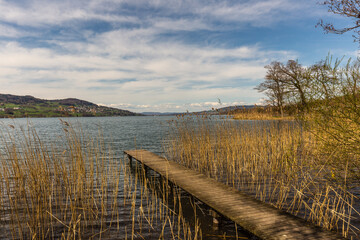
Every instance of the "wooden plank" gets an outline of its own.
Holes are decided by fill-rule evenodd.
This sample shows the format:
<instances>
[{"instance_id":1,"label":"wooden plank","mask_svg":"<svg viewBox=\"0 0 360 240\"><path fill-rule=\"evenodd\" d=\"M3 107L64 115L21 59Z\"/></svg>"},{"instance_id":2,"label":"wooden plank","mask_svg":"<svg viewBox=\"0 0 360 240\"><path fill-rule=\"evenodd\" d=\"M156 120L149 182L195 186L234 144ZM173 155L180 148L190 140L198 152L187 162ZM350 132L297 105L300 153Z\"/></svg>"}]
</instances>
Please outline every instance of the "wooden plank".
<instances>
[{"instance_id":1,"label":"wooden plank","mask_svg":"<svg viewBox=\"0 0 360 240\"><path fill-rule=\"evenodd\" d=\"M175 162L167 160L155 154L145 150L130 150L124 152L130 157L140 162L155 171L212 208L217 212L259 237L263 239L302 239L312 240L325 239L329 240L338 239L345 239L336 233L328 231L309 223L302 219L275 208L268 204L259 201L237 190L193 170L187 168Z\"/></svg>"}]
</instances>

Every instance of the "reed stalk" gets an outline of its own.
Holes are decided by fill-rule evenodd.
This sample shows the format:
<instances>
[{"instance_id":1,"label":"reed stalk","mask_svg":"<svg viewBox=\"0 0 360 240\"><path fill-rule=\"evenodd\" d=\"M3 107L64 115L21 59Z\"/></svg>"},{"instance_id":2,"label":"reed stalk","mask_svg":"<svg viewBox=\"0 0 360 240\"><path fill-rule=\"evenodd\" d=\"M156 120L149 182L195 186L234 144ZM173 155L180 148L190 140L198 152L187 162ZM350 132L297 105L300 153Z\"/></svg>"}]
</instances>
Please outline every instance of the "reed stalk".
<instances>
[{"instance_id":1,"label":"reed stalk","mask_svg":"<svg viewBox=\"0 0 360 240\"><path fill-rule=\"evenodd\" d=\"M0 233L4 238L13 239L111 239L116 238L135 239L143 238L172 239L199 239L200 231L189 230L200 226L191 226L183 216L180 200L174 204L175 208L171 208L173 199L181 199L180 195L164 180L160 184L155 176L149 178L142 167L131 168L125 160L116 158L112 153L111 147L104 143L101 136L90 138L79 128L77 129L67 122L62 120L63 132L58 144L53 145L43 142L35 130L29 126L25 129L17 126L1 126L0 143L2 147L0 151L0 218L1 226ZM186 234L193 231L193 234Z\"/></svg>"},{"instance_id":2,"label":"reed stalk","mask_svg":"<svg viewBox=\"0 0 360 240\"><path fill-rule=\"evenodd\" d=\"M212 119L207 116L191 117L181 117L172 123L166 150L168 158L251 195L262 201L267 202L278 208L299 216L327 229L339 231L345 236L359 237L359 226L352 225L352 219L360 217L359 210L354 207L354 202L359 203L359 199L351 192L351 188L359 187L357 182L344 184L336 180L332 171L338 171L335 176L347 174L340 169L332 169L327 163L332 160L330 156L322 154L313 135L302 127L300 123L293 121L239 121Z\"/></svg>"}]
</instances>

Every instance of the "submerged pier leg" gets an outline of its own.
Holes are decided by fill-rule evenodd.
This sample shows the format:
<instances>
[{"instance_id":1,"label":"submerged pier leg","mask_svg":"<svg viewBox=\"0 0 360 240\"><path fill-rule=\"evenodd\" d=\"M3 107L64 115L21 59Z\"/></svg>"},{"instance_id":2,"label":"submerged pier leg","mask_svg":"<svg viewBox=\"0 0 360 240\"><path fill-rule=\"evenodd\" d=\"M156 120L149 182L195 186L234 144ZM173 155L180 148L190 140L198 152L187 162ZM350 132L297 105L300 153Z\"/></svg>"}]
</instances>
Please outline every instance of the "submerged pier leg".
<instances>
[{"instance_id":1,"label":"submerged pier leg","mask_svg":"<svg viewBox=\"0 0 360 240\"><path fill-rule=\"evenodd\" d=\"M221 220L221 216L215 211L212 208L211 210L210 208L209 213L212 217L212 226L214 230L218 230L219 229L219 225Z\"/></svg>"},{"instance_id":2,"label":"submerged pier leg","mask_svg":"<svg viewBox=\"0 0 360 240\"><path fill-rule=\"evenodd\" d=\"M131 155L127 155L127 156L129 160L129 164L131 168L132 166L132 160L133 160Z\"/></svg>"},{"instance_id":3,"label":"submerged pier leg","mask_svg":"<svg viewBox=\"0 0 360 240\"><path fill-rule=\"evenodd\" d=\"M146 176L148 173L148 169L150 168L146 165L142 163L142 167L144 170Z\"/></svg>"}]
</instances>

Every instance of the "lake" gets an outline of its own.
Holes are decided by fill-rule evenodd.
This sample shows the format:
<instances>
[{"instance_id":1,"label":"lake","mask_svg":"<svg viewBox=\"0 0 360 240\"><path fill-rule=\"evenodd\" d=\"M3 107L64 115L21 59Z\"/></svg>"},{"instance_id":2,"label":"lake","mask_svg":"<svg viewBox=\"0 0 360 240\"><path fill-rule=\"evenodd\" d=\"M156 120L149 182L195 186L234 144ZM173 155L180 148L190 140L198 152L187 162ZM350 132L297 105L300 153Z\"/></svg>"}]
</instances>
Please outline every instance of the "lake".
<instances>
[{"instance_id":1,"label":"lake","mask_svg":"<svg viewBox=\"0 0 360 240\"><path fill-rule=\"evenodd\" d=\"M37 133L42 142L50 147L53 146L58 146L62 144L62 137L64 134L64 124L60 121L66 121L76 129L81 129L87 137L100 137L106 145L110 145L115 158L122 162L124 156L123 151L133 149L145 149L160 155L164 152L163 148L166 144L166 138L169 132L169 125L171 121L176 120L175 116L148 116L140 117L111 117L89 118L62 118L61 120L57 118L8 119L0 119L1 128L11 132L17 129L27 129L27 126L31 126ZM223 220L219 226L214 229L212 217L208 214L209 208L200 202L196 201L196 206L198 210L197 218L199 222L203 237L203 239L223 239L224 234L234 237L237 233L242 239L255 238L238 228L236 234L234 225L231 221ZM182 200L184 216L190 224L194 224L194 214L191 205L191 197L182 192ZM131 221L123 219L121 221L123 225L129 225L127 229L131 228ZM143 239L144 236L149 238L155 235L144 235L135 237L134 239ZM131 206L127 205L122 211L131 211ZM124 197L123 188L121 185L119 196ZM117 236L117 238L123 239L130 238L129 236ZM161 229L156 234L160 234ZM236 238L226 238L230 240ZM133 182L135 178L131 178ZM130 172L134 175L136 173ZM136 226L134 231L136 232Z\"/></svg>"},{"instance_id":2,"label":"lake","mask_svg":"<svg viewBox=\"0 0 360 240\"><path fill-rule=\"evenodd\" d=\"M169 121L173 120L177 117L169 116L150 116L138 117L109 117L87 118L61 118L61 120L69 122L72 125L77 129L82 129L86 136L96 137L100 134L106 144L110 144L115 149L113 149L117 154L121 154L125 150L143 148L156 153L161 153L164 139L169 129ZM59 118L34 118L28 119L22 118L20 119L1 119L0 121L5 127L11 125L25 128L29 125L35 129L42 140L47 143L56 143L59 135L63 135L63 127Z\"/></svg>"}]
</instances>

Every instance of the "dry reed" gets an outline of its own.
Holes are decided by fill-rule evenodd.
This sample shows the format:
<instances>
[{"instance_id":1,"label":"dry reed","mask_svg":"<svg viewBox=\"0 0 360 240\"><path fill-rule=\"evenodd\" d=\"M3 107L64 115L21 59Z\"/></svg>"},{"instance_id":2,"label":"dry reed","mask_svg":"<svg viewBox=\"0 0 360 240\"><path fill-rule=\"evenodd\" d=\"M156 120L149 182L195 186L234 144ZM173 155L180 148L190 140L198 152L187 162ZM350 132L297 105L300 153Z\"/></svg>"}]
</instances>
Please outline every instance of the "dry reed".
<instances>
[{"instance_id":1,"label":"dry reed","mask_svg":"<svg viewBox=\"0 0 360 240\"><path fill-rule=\"evenodd\" d=\"M354 203L360 200L350 192L349 185L343 185L336 181L332 172L336 169L331 169L327 164L332 156L324 156L318 151L315 139L296 122L270 121L240 121L212 119L206 117L190 117L180 118L172 123L172 131L169 137L167 152L169 158L227 184L250 194L260 200L270 203L274 206L311 221L318 225L330 230L337 230L346 237L359 238L359 226L352 225L352 219L360 217L359 210L353 207Z\"/></svg>"},{"instance_id":2,"label":"dry reed","mask_svg":"<svg viewBox=\"0 0 360 240\"><path fill-rule=\"evenodd\" d=\"M114 238L129 239L147 239L152 236L161 239L201 239L201 232L198 224L191 226L185 219L181 211L180 193L171 188L165 180L160 185L147 177L143 168L132 169L122 160L113 156L111 149L102 140L101 136L97 138L89 138L80 130L76 130L67 121L62 121L63 133L62 138L56 146L50 146L42 141L35 130L30 127L23 129L13 125L2 127L0 158L0 219L1 226L0 234L6 239L110 239ZM174 208L167 207L170 201Z\"/></svg>"},{"instance_id":3,"label":"dry reed","mask_svg":"<svg viewBox=\"0 0 360 240\"><path fill-rule=\"evenodd\" d=\"M229 112L228 114L232 116L234 118L232 119L241 120L294 120L294 116L292 116L288 114L284 115L279 114L278 111L276 111L274 107L266 106L256 106L253 108L247 108L237 109Z\"/></svg>"}]
</instances>

